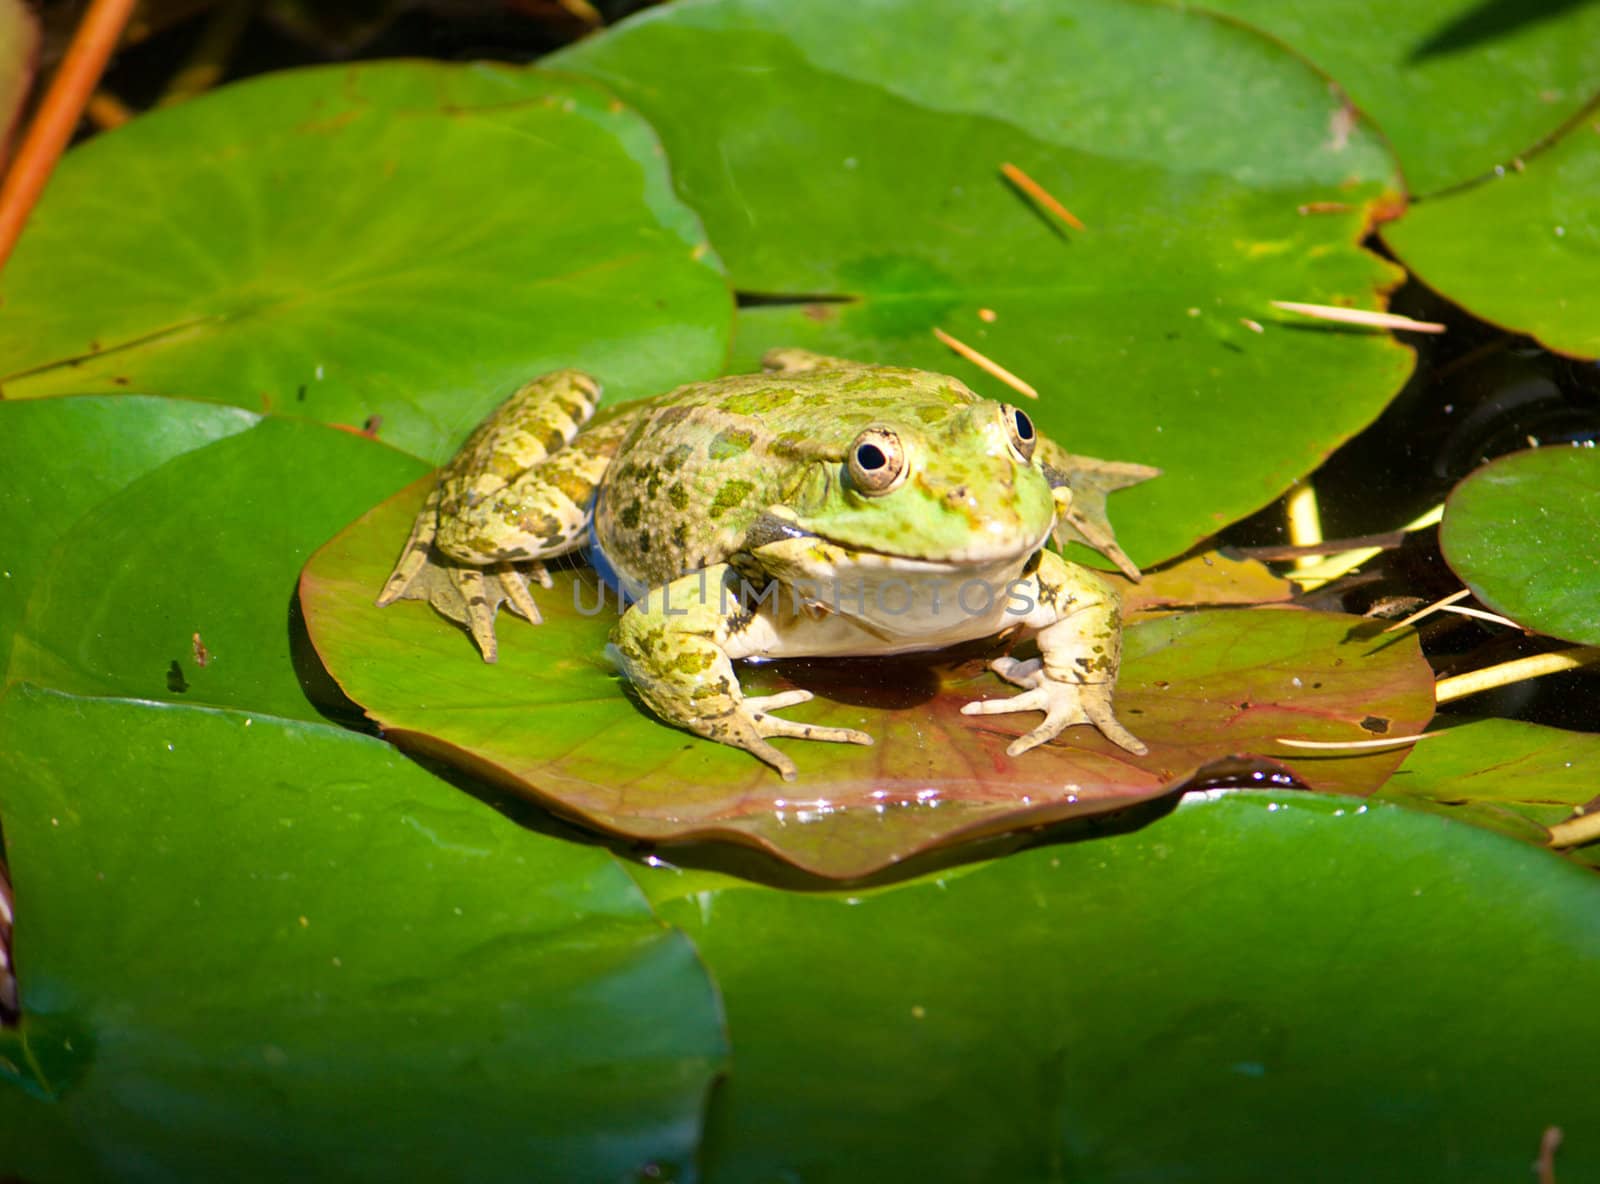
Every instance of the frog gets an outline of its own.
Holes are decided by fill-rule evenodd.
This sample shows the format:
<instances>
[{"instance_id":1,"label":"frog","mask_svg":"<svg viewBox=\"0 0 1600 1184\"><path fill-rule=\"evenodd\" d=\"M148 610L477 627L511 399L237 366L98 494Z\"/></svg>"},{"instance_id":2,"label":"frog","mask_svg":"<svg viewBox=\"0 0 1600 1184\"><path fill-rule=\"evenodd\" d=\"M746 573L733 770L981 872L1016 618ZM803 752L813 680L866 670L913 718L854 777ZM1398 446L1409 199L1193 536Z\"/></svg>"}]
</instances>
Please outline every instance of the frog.
<instances>
[{"instance_id":1,"label":"frog","mask_svg":"<svg viewBox=\"0 0 1600 1184\"><path fill-rule=\"evenodd\" d=\"M535 625L542 619L531 586L552 587L548 562L585 550L610 584L628 593L606 649L637 697L660 721L750 753L792 782L799 768L775 739L872 744L865 731L797 722L777 714L813 698L805 689L745 696L734 663L803 657L867 658L935 651L969 642L1034 635L1038 657L994 657L989 668L1020 693L964 704L967 716L1043 712L1043 719L1005 749L1015 758L1084 723L1134 757L1149 752L1112 711L1121 650L1120 598L1107 578L1046 546L1086 543L1135 581L1141 573L1119 546L1107 516L1107 495L1160 473L1147 465L1074 455L1041 433L1022 408L983 397L949 374L781 348L765 354L760 372L687 384L655 397L600 408L601 383L577 369L558 370L525 383L475 429L433 486L376 604L421 599L470 632L485 663L497 661L496 618L501 607Z\"/></svg>"}]
</instances>

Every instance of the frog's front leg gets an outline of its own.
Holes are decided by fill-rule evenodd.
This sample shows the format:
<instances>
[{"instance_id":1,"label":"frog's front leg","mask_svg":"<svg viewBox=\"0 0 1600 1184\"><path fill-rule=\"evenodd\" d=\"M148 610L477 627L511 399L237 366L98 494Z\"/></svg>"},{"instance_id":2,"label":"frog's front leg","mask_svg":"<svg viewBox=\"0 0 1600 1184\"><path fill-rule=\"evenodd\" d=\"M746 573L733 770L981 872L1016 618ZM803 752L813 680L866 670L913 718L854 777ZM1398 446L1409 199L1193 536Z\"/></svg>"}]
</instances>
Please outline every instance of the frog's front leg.
<instances>
[{"instance_id":1,"label":"frog's front leg","mask_svg":"<svg viewBox=\"0 0 1600 1184\"><path fill-rule=\"evenodd\" d=\"M779 718L771 713L812 699L810 691L793 690L770 696L745 698L731 660L751 651L740 642L743 632L764 622L770 606L762 602L751 612L744 611L739 595L745 583L727 564L719 564L673 581L630 606L612 633L613 650L638 694L660 719L717 742L744 749L775 768L787 781L796 778L795 762L767 742L769 738L784 737L871 745L871 737L857 730L801 724Z\"/></svg>"},{"instance_id":2,"label":"frog's front leg","mask_svg":"<svg viewBox=\"0 0 1600 1184\"><path fill-rule=\"evenodd\" d=\"M1034 710L1045 712L1044 722L1009 745L1007 755L1016 756L1052 739L1068 726L1089 722L1118 747L1141 756L1149 750L1113 716L1112 702L1120 660L1121 635L1120 606L1116 591L1096 573L1066 562L1053 552L1044 551L1036 572L1010 590L1033 607L1020 617L1021 623L1041 627L1037 640L1042 657L1025 661L1007 657L993 661L990 668L1025 692L1008 699L969 702L962 708L963 714L982 715Z\"/></svg>"}]
</instances>

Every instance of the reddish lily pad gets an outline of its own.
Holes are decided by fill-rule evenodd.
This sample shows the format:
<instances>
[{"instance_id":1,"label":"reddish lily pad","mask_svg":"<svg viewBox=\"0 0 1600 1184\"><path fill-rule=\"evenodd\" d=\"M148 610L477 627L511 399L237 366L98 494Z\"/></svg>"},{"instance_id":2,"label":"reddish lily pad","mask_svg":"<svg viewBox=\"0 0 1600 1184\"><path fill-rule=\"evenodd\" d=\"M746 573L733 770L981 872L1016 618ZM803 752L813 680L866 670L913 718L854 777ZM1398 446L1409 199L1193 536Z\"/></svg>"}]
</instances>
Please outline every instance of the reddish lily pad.
<instances>
[{"instance_id":1,"label":"reddish lily pad","mask_svg":"<svg viewBox=\"0 0 1600 1184\"><path fill-rule=\"evenodd\" d=\"M1364 794L1378 787L1402 758L1399 751L1311 757L1276 743L1278 737L1349 740L1419 730L1432 714L1432 679L1413 638L1374 641L1371 624L1352 617L1294 611L1188 613L1152 620L1129 629L1118 714L1152 749L1135 759L1084 726L1018 759L1004 748L1031 721L984 721L958 714L963 703L1007 692L982 665L989 652L942 653L931 660L868 660L746 668L742 676L748 694L806 685L819 699L786 713L802 721L865 729L877 739L873 748L782 741L800 765L799 783L786 783L750 755L663 725L635 704L604 651L617 606L585 566L558 572L554 588L538 596L546 623L535 628L502 614L499 663L485 665L463 633L419 602L379 609L372 604L430 484L424 479L371 511L316 553L301 577L301 599L312 640L335 679L399 744L434 753L605 830L660 842L722 837L756 846L815 874L839 878L861 877L935 846L1075 816L1115 810L1171 792L1218 758L1250 753L1275 759L1311 788Z\"/></svg>"}]
</instances>

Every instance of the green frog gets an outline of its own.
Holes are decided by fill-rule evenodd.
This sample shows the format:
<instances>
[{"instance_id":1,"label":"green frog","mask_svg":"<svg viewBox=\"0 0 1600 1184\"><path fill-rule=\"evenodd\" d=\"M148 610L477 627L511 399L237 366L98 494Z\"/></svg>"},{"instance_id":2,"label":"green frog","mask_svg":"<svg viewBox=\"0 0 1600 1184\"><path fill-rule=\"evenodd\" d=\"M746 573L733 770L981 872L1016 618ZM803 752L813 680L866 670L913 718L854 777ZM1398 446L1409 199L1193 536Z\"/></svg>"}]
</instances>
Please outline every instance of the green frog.
<instances>
[{"instance_id":1,"label":"green frog","mask_svg":"<svg viewBox=\"0 0 1600 1184\"><path fill-rule=\"evenodd\" d=\"M442 472L377 603L421 598L469 629L486 662L496 660L495 618L502 605L533 623L541 620L528 583L552 584L542 561L590 546L596 566L630 595L609 648L641 700L663 721L752 753L792 781L797 766L770 741L780 738L871 744L863 731L793 722L776 713L813 697L801 689L763 697L744 696L733 662L806 656L874 656L933 650L972 640L1037 629L1038 658L996 658L990 667L1022 693L965 704L967 715L1041 711L1045 718L1006 749L1017 756L1084 722L1132 754L1148 751L1112 714L1120 651L1120 607L1116 592L1101 576L1044 548L1047 540L1087 542L1137 580L1138 570L1117 545L1104 510L1108 492L1158 475L1151 467L1074 456L1040 434L1022 409L982 398L948 375L782 349L766 355L763 372L686 385L662 395L597 411L601 385L578 370L562 370L528 382L487 418Z\"/></svg>"}]
</instances>

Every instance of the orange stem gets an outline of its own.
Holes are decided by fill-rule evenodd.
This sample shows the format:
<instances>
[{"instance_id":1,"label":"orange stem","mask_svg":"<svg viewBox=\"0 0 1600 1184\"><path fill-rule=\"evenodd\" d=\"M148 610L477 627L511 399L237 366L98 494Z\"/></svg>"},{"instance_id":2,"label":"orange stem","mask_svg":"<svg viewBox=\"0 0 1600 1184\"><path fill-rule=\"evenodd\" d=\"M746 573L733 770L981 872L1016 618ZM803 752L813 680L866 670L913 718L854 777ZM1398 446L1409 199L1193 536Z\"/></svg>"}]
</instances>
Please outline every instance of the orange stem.
<instances>
[{"instance_id":1,"label":"orange stem","mask_svg":"<svg viewBox=\"0 0 1600 1184\"><path fill-rule=\"evenodd\" d=\"M1085 230L1084 224L1069 210L1040 184L1016 165L1006 162L1001 165L1002 174L1038 204L1076 230Z\"/></svg>"},{"instance_id":2,"label":"orange stem","mask_svg":"<svg viewBox=\"0 0 1600 1184\"><path fill-rule=\"evenodd\" d=\"M0 267L7 260L60 155L68 143L131 14L137 0L92 0L67 52L56 73L0 188Z\"/></svg>"}]
</instances>

